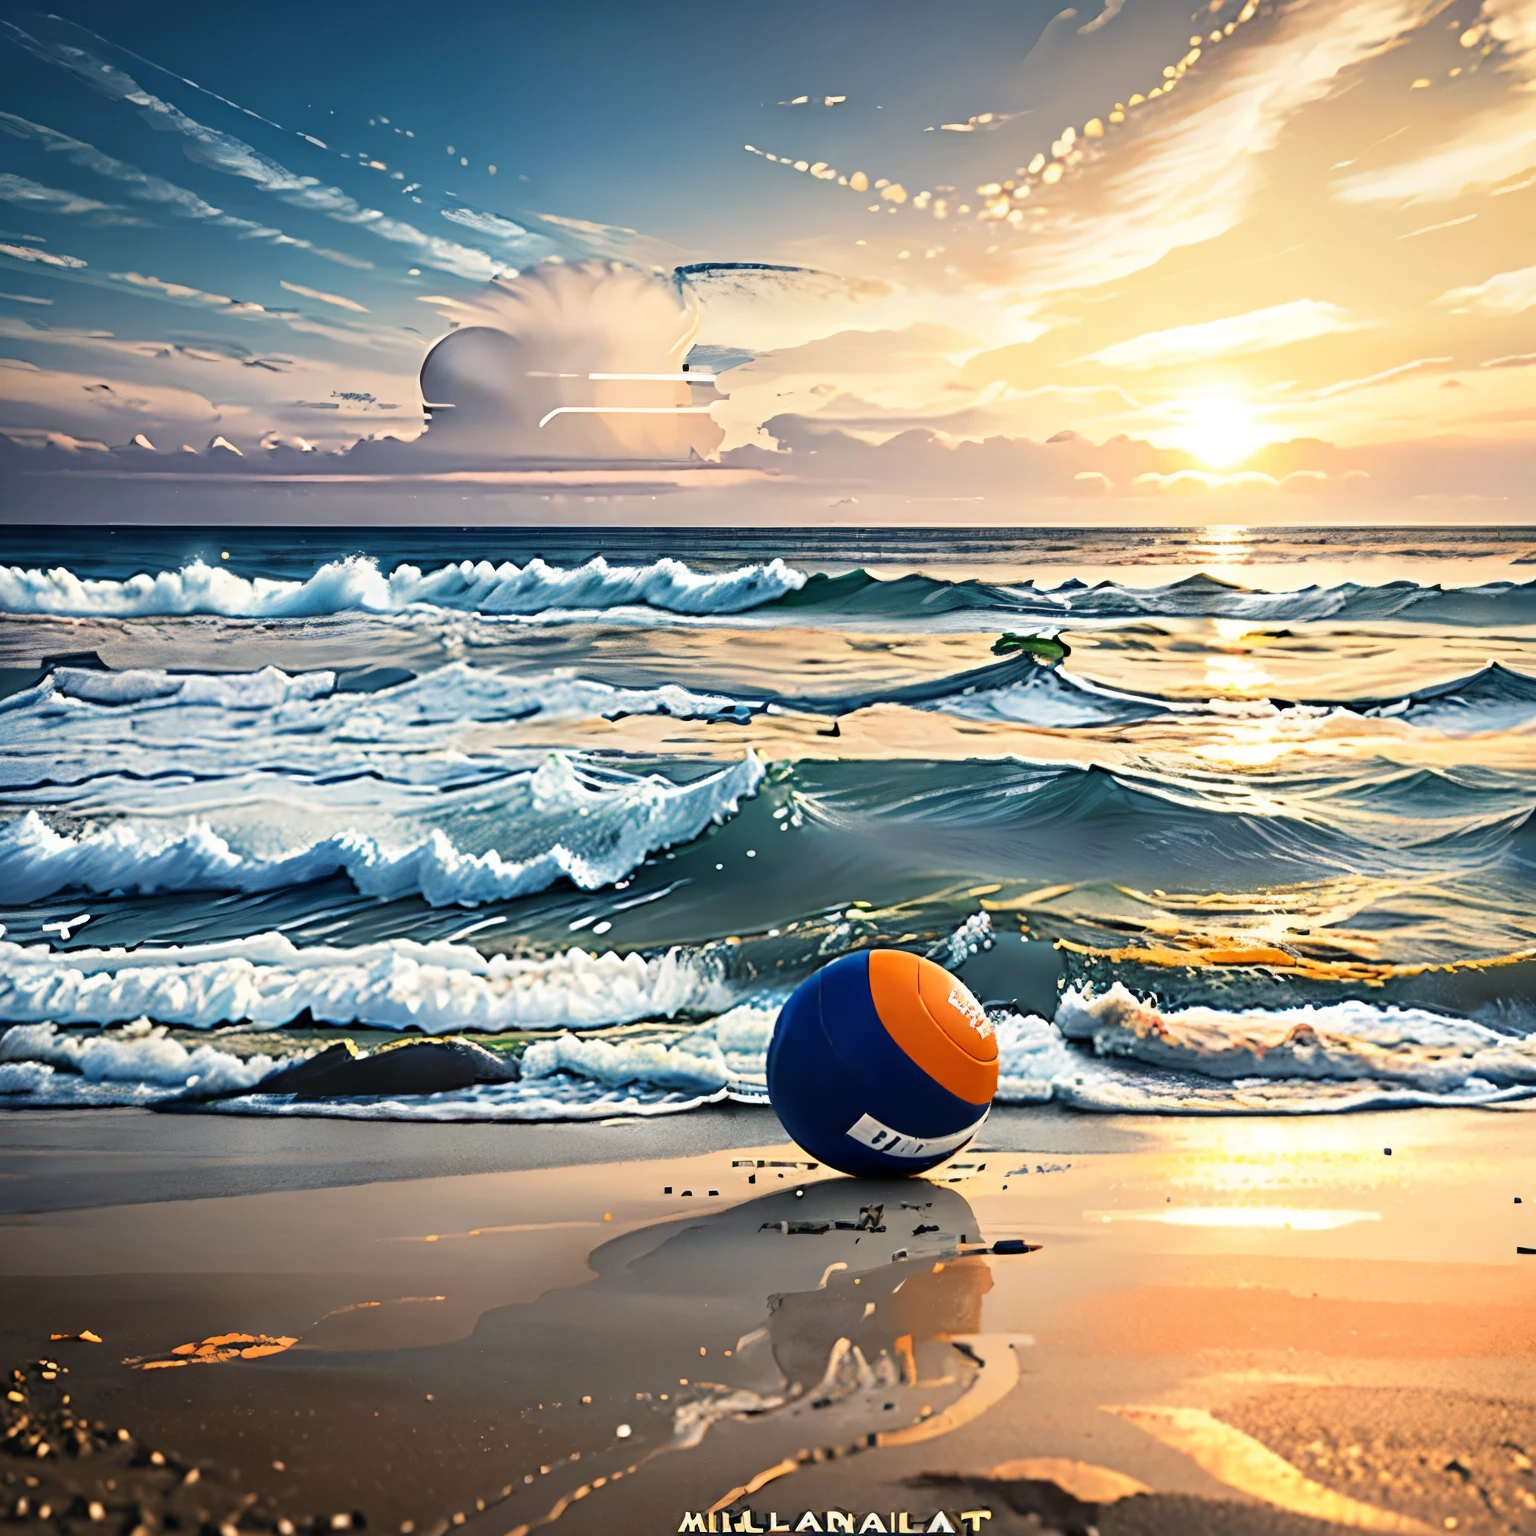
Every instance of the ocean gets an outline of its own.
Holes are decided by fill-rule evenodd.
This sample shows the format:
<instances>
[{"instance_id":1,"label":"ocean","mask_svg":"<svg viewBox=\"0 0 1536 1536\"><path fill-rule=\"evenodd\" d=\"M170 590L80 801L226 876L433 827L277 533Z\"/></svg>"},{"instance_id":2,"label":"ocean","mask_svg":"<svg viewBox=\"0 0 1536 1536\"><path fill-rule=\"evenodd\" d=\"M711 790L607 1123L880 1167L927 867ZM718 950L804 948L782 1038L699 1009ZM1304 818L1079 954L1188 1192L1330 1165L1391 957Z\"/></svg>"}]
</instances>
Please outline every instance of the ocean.
<instances>
[{"instance_id":1,"label":"ocean","mask_svg":"<svg viewBox=\"0 0 1536 1536\"><path fill-rule=\"evenodd\" d=\"M1308 1114L1402 1105L1499 1104L1536 1094L1536 532L1500 529L548 530L12 529L0 548L0 1107L139 1105L214 1113L454 1120L605 1119L764 1096L763 1057L780 1001L815 967L861 946L913 948L956 970L989 1010L1003 1054L999 1101L1157 1114ZM365 1057L417 1036L463 1035L487 1047L455 1081L412 1080L408 1053L383 1091L302 1094L262 1081L347 1037Z\"/></svg>"}]
</instances>

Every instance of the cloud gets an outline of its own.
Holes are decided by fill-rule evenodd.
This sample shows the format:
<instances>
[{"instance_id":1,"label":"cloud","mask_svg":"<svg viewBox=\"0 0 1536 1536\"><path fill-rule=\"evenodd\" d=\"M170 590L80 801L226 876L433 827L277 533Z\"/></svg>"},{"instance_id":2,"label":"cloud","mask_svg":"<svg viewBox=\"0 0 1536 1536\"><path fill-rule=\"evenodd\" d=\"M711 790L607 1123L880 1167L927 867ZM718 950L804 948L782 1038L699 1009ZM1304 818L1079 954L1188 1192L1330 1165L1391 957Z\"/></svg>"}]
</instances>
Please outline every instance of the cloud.
<instances>
[{"instance_id":1,"label":"cloud","mask_svg":"<svg viewBox=\"0 0 1536 1536\"><path fill-rule=\"evenodd\" d=\"M682 370L698 328L698 310L670 279L616 263L593 263L547 264L520 276L491 282L473 303L458 305L465 322L435 345L422 365L421 387L432 421L424 442L429 451L459 455L676 459L714 451L722 436Z\"/></svg>"},{"instance_id":2,"label":"cloud","mask_svg":"<svg viewBox=\"0 0 1536 1536\"><path fill-rule=\"evenodd\" d=\"M769 421L766 428L781 449L776 453L749 446L722 453L722 463L772 469L798 483L865 495L885 491L910 496L969 496L1026 509L1031 499L1114 495L1124 499L1156 498L1160 504L1176 501L1181 495L1274 498L1279 492L1347 502L1365 512L1407 511L1417 498L1475 496L1519 510L1536 475L1536 443L1446 436L1345 448L1316 438L1270 443L1233 472L1212 473L1186 452L1118 434L1098 443L1070 431L1045 442L1006 436L958 443L932 431L910 430L874 445L848 430L788 414Z\"/></svg>"},{"instance_id":3,"label":"cloud","mask_svg":"<svg viewBox=\"0 0 1536 1536\"><path fill-rule=\"evenodd\" d=\"M1469 191L1494 187L1536 164L1536 0L1485 0L1476 23L1463 32L1462 42L1470 50L1497 44L1498 68L1512 86L1503 102L1473 116L1437 148L1426 154L1338 181L1333 194L1344 202L1363 204L1450 201Z\"/></svg>"},{"instance_id":4,"label":"cloud","mask_svg":"<svg viewBox=\"0 0 1536 1536\"><path fill-rule=\"evenodd\" d=\"M1418 359L1382 370L1367 376L1340 381L1320 388L1310 392L1312 399L1325 399L1375 385L1409 373L1450 363L1453 359L1448 356L1438 356Z\"/></svg>"},{"instance_id":5,"label":"cloud","mask_svg":"<svg viewBox=\"0 0 1536 1536\"><path fill-rule=\"evenodd\" d=\"M357 313L370 313L364 306L351 299L338 295L328 293L281 279L278 285L287 291Z\"/></svg>"},{"instance_id":6,"label":"cloud","mask_svg":"<svg viewBox=\"0 0 1536 1536\"><path fill-rule=\"evenodd\" d=\"M52 188L16 174L0 173L0 200L61 215L91 215L95 224L140 224L144 223L119 207L64 190Z\"/></svg>"},{"instance_id":7,"label":"cloud","mask_svg":"<svg viewBox=\"0 0 1536 1536\"><path fill-rule=\"evenodd\" d=\"M77 270L88 266L84 259L61 253L52 253L29 246L19 246L7 243L0 243L0 254L19 261L67 270Z\"/></svg>"},{"instance_id":8,"label":"cloud","mask_svg":"<svg viewBox=\"0 0 1536 1536\"><path fill-rule=\"evenodd\" d=\"M1023 291L1042 297L1102 285L1154 265L1174 250L1216 239L1247 218L1263 181L1259 161L1277 146L1286 125L1306 107L1331 95L1353 71L1442 10L1442 0L1316 0L1276 10L1261 38L1220 54L1221 69L1181 81L1176 95L1138 109L1139 138L1122 143L1112 156L1084 165L1076 184L1079 208L1073 217L1033 235L1017 266Z\"/></svg>"},{"instance_id":9,"label":"cloud","mask_svg":"<svg viewBox=\"0 0 1536 1536\"><path fill-rule=\"evenodd\" d=\"M83 258L40 250L34 247L0 244L0 256L49 267L51 276L78 283L154 297L177 305L216 310L221 314L244 319L275 322L296 333L318 337L368 351L414 349L415 342L393 330L370 330L321 322L295 310L277 308L134 271L105 273L89 270Z\"/></svg>"},{"instance_id":10,"label":"cloud","mask_svg":"<svg viewBox=\"0 0 1536 1536\"><path fill-rule=\"evenodd\" d=\"M1077 29L1081 35L1091 34L1103 28L1120 14L1127 0L1106 0L1103 9L1097 16Z\"/></svg>"},{"instance_id":11,"label":"cloud","mask_svg":"<svg viewBox=\"0 0 1536 1536\"><path fill-rule=\"evenodd\" d=\"M1377 171L1361 173L1335 183L1335 194L1341 201L1359 204L1416 203L1454 200L1469 191L1492 187L1536 164L1536 102L1525 99L1498 113L1486 113L1434 154Z\"/></svg>"},{"instance_id":12,"label":"cloud","mask_svg":"<svg viewBox=\"0 0 1536 1536\"><path fill-rule=\"evenodd\" d=\"M285 234L282 230L228 213L206 202L192 191L108 155L85 142L12 113L0 112L0 123L11 135L38 143L48 154L57 154L71 164L124 185L132 198L161 207L172 214L235 232L238 237L258 239L309 250L328 259L341 260L338 254L314 247L309 241Z\"/></svg>"},{"instance_id":13,"label":"cloud","mask_svg":"<svg viewBox=\"0 0 1536 1536\"><path fill-rule=\"evenodd\" d=\"M1036 340L1048 328L1028 314L1019 297L988 286L954 284L928 289L883 278L852 277L819 268L751 262L718 262L683 265L674 270L676 279L701 305L700 344L735 348L757 355L800 347L841 332L897 333L915 325L944 326L969 338L986 337L994 347Z\"/></svg>"},{"instance_id":14,"label":"cloud","mask_svg":"<svg viewBox=\"0 0 1536 1536\"><path fill-rule=\"evenodd\" d=\"M1456 312L1475 311L1483 315L1500 316L1520 314L1536 305L1536 265L1496 274L1479 284L1451 289L1439 296L1435 303L1455 307Z\"/></svg>"},{"instance_id":15,"label":"cloud","mask_svg":"<svg viewBox=\"0 0 1536 1536\"><path fill-rule=\"evenodd\" d=\"M56 370L0 370L0 423L6 428L63 429L74 435L103 433L126 437L150 424L181 429L200 428L245 414L239 407L215 406L204 394L163 384L104 382L102 375Z\"/></svg>"},{"instance_id":16,"label":"cloud","mask_svg":"<svg viewBox=\"0 0 1536 1536\"><path fill-rule=\"evenodd\" d=\"M514 221L492 213L466 206L441 209L441 215L444 219L483 236L513 246L519 260L530 263L554 252L556 248L551 242L542 239Z\"/></svg>"},{"instance_id":17,"label":"cloud","mask_svg":"<svg viewBox=\"0 0 1536 1536\"><path fill-rule=\"evenodd\" d=\"M194 161L245 180L286 203L362 229L379 238L413 247L422 263L475 281L495 276L506 265L483 250L425 233L408 223L361 204L337 187L320 185L313 177L299 175L238 138L203 124L147 90L128 74L80 49L44 44L13 24L0 19L0 26L18 43L39 58L66 69L109 98L131 104L154 129L178 133L187 140L186 152Z\"/></svg>"},{"instance_id":18,"label":"cloud","mask_svg":"<svg viewBox=\"0 0 1536 1536\"><path fill-rule=\"evenodd\" d=\"M226 416L225 431L247 446L272 427L300 429L329 447L345 447L370 426L415 435L422 425L412 359L409 368L392 372L380 367L337 366L330 361L293 352L278 354L206 336L193 343L155 337L116 336L97 330L60 326L39 327L19 316L0 314L0 339L8 349L37 364L40 410L27 415L27 424L109 434L117 399L144 399L176 402L188 396L212 400ZM165 422L151 411L135 426L158 442L157 432L180 431L188 413L178 405ZM71 380L82 377L110 384L111 391L88 394L69 383L54 391L45 380L56 376ZM333 391L348 391L399 404L392 409L333 398ZM333 406L317 424L314 412L297 403L303 399L326 400ZM49 401L63 413L56 420L40 407Z\"/></svg>"},{"instance_id":19,"label":"cloud","mask_svg":"<svg viewBox=\"0 0 1536 1536\"><path fill-rule=\"evenodd\" d=\"M1220 319L1148 333L1100 349L1079 361L1096 361L1107 367L1137 371L1269 350L1320 337L1363 328L1336 304L1304 299Z\"/></svg>"}]
</instances>

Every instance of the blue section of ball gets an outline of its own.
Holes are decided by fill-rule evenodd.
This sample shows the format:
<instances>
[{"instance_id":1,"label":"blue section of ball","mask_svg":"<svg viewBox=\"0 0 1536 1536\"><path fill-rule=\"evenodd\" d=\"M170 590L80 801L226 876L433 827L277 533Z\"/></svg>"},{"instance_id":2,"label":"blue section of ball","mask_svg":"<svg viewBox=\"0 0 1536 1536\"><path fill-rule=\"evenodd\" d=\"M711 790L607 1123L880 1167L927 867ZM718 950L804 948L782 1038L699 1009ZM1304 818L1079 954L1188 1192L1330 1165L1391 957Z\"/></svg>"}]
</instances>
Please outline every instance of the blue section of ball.
<instances>
[{"instance_id":1,"label":"blue section of ball","mask_svg":"<svg viewBox=\"0 0 1536 1536\"><path fill-rule=\"evenodd\" d=\"M865 1114L906 1136L928 1139L954 1134L978 1122L982 1109L941 1088L903 1051L882 1024L870 991L867 953L856 953L832 962L800 985L781 1009L767 1055L767 1082L771 1102L790 1137L815 1159L857 1177L892 1177L920 1173L950 1155L949 1150L925 1157L893 1157L846 1134Z\"/></svg>"},{"instance_id":2,"label":"blue section of ball","mask_svg":"<svg viewBox=\"0 0 1536 1536\"><path fill-rule=\"evenodd\" d=\"M839 1056L858 1075L865 1087L869 1114L904 1133L922 1137L947 1136L976 1121L981 1110L940 1085L909 1057L885 1027L873 1001L867 953L857 953L833 962L818 973L821 989L821 1025Z\"/></svg>"}]
</instances>

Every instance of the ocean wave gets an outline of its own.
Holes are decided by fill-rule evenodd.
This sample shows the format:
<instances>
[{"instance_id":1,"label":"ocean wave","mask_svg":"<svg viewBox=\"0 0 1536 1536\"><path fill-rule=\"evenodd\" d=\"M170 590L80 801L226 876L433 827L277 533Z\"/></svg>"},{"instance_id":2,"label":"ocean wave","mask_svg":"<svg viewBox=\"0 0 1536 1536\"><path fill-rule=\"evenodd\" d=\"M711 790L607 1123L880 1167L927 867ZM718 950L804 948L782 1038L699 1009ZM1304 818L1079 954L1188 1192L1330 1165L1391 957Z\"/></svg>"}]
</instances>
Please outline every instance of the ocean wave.
<instances>
[{"instance_id":1,"label":"ocean wave","mask_svg":"<svg viewBox=\"0 0 1536 1536\"><path fill-rule=\"evenodd\" d=\"M1033 617L1049 621L1176 617L1232 618L1251 622L1397 620L1462 626L1536 622L1536 583L1496 581L1456 589L1406 580L1371 586L1354 583L1280 591L1249 588L1202 573L1148 587L1070 579L1054 585L956 580L918 574L882 580L861 569L836 576L807 574L779 557L722 571L698 571L671 557L634 565L613 565L600 555L576 567L463 559L428 571L404 562L385 572L372 557L354 556L325 563L304 580L241 576L226 566L195 561L179 569L144 572L122 579L82 577L68 568L0 567L0 612L77 617L135 618L197 615L282 620L351 613L389 615L413 610L518 617L638 608L693 618L762 611L782 620L925 620L971 616L985 628L992 616Z\"/></svg>"},{"instance_id":2,"label":"ocean wave","mask_svg":"<svg viewBox=\"0 0 1536 1536\"><path fill-rule=\"evenodd\" d=\"M898 707L996 725L1056 730L1119 730L1144 724L1270 720L1300 729L1346 718L1389 721L1449 736L1517 730L1536 720L1536 678L1494 662L1467 676L1392 697L1355 700L1186 699L1126 691L1022 656L913 683L839 695L744 695L691 689L677 682L630 688L584 677L571 668L518 675L456 662L367 691L345 688L331 670L290 675L272 666L249 674L181 673L157 669L110 671L60 667L33 687L0 702L0 788L21 791L133 779L135 788L110 792L108 802L146 808L180 794L189 778L208 784L262 774L332 786L362 778L394 785L450 787L528 770L530 757L518 748L515 731L499 741L482 734L463 750L471 727L596 720L641 715L744 724L767 709L801 711L837 718L877 706Z\"/></svg>"},{"instance_id":3,"label":"ocean wave","mask_svg":"<svg viewBox=\"0 0 1536 1536\"><path fill-rule=\"evenodd\" d=\"M523 1077L528 1082L567 1073L612 1089L637 1084L705 1096L729 1089L737 1097L766 1097L765 1056L782 999L758 1000L742 1005L680 1036L642 1041L608 1041L563 1034L552 1040L533 1041L522 1058Z\"/></svg>"},{"instance_id":4,"label":"ocean wave","mask_svg":"<svg viewBox=\"0 0 1536 1536\"><path fill-rule=\"evenodd\" d=\"M254 1056L245 1058L200 1042L191 1049L169 1036L165 1027L141 1018L127 1028L85 1037L64 1034L53 1023L17 1024L0 1035L0 1096L26 1095L30 1103L61 1107L156 1103L194 1091L204 1094L249 1092L274 1069L295 1064L302 1055L280 1057Z\"/></svg>"},{"instance_id":5,"label":"ocean wave","mask_svg":"<svg viewBox=\"0 0 1536 1536\"><path fill-rule=\"evenodd\" d=\"M1138 998L1119 983L1097 996L1068 991L1055 1017L1055 1028L1064 1039L1089 1042L1098 1057L1124 1058L1234 1083L1254 1079L1369 1082L1383 1088L1415 1090L1441 1098L1459 1093L1510 1090L1536 1092L1536 1037L1509 1035L1478 1023L1414 1008L1382 1007L1356 1000L1281 1009L1250 1009L1238 1012L1202 1007L1172 1009Z\"/></svg>"},{"instance_id":6,"label":"ocean wave","mask_svg":"<svg viewBox=\"0 0 1536 1536\"><path fill-rule=\"evenodd\" d=\"M179 825L125 818L73 831L59 831L34 809L0 825L0 884L13 902L35 901L63 890L149 894L209 890L256 892L291 887L345 874L362 895L387 899L417 894L433 906L474 906L544 890L562 878L587 891L611 885L635 870L653 851L694 840L705 828L737 814L741 800L755 794L767 771L751 751L736 764L684 785L653 775L590 783L568 757L556 753L516 784L518 803L504 805L503 837L546 844L514 855L494 846L479 852L463 851L440 826L416 840L396 842L350 827L278 852L235 847L229 835L196 818ZM282 832L268 823L262 829L268 837ZM530 814L517 825L519 810Z\"/></svg>"},{"instance_id":7,"label":"ocean wave","mask_svg":"<svg viewBox=\"0 0 1536 1536\"><path fill-rule=\"evenodd\" d=\"M1492 662L1471 674L1394 697L1353 700L1245 698L1179 699L1112 688L1059 667L1020 657L904 688L822 702L821 707L840 714L879 703L899 704L973 720L1054 728L1116 728L1150 721L1212 719L1320 717L1348 714L1364 719L1393 719L1446 734L1492 733L1520 728L1536 718L1536 678Z\"/></svg>"},{"instance_id":8,"label":"ocean wave","mask_svg":"<svg viewBox=\"0 0 1536 1536\"><path fill-rule=\"evenodd\" d=\"M895 620L1002 616L1035 618L1053 622L1168 617L1241 619L1250 622L1395 620L1464 626L1536 622L1536 583L1498 581L1458 589L1397 580L1374 587L1349 582L1328 588L1310 586L1284 592L1252 589L1202 573L1157 586L1136 587L1110 581L1089 584L1075 578L1047 588L1030 581L1014 584L970 580L954 581L918 574L883 580L861 570L838 576L814 575L776 601L776 610L832 618Z\"/></svg>"},{"instance_id":9,"label":"ocean wave","mask_svg":"<svg viewBox=\"0 0 1536 1536\"><path fill-rule=\"evenodd\" d=\"M523 566L482 560L453 562L429 572L401 563L386 575L372 558L357 556L326 563L305 581L242 577L228 568L195 561L179 570L139 574L122 580L82 578L64 566L48 570L0 567L0 611L16 614L124 618L200 615L260 619L298 619L345 613L398 614L418 607L491 615L527 616L556 611L600 611L623 607L642 607L685 615L735 614L771 601L803 585L804 575L778 559L722 572L696 572L680 560L665 558L635 566L611 565L600 555L578 567L553 566L536 557Z\"/></svg>"},{"instance_id":10,"label":"ocean wave","mask_svg":"<svg viewBox=\"0 0 1536 1536\"><path fill-rule=\"evenodd\" d=\"M218 1112L441 1120L541 1120L677 1112L724 1099L766 1103L765 1057L784 992L755 992L733 1005L720 953L672 951L657 960L573 952L543 961L486 960L452 946L384 945L357 952L295 950L275 934L234 944L183 950L53 956L0 943L0 1013L121 1017L147 1002L157 1018L179 1007L186 1022L282 1022L307 1008L314 1019L427 1029L549 1029L522 1052L520 1079L438 1092L303 1102L261 1089L268 1071L300 1058L245 1058L202 1044L189 1049L146 1022L85 1037L68 1036L52 1022L19 1026L0 1037L0 1095L19 1103L160 1103L191 1098ZM1055 1103L1084 1111L1177 1114L1329 1113L1417 1105L1492 1105L1536 1096L1536 1038L1421 1009L1351 1002L1277 1009L1172 1008L1116 984L1101 992L1069 987L1052 1020L994 1008L991 1015L999 1048L999 1105ZM625 1019L659 1018L684 1012L714 1014L697 1025L665 1024L604 1039L570 1031Z\"/></svg>"},{"instance_id":11,"label":"ocean wave","mask_svg":"<svg viewBox=\"0 0 1536 1536\"><path fill-rule=\"evenodd\" d=\"M1493 661L1470 675L1392 699L1355 702L1347 707L1378 718L1391 718L1450 734L1471 734L1518 729L1536 718L1536 678Z\"/></svg>"},{"instance_id":12,"label":"ocean wave","mask_svg":"<svg viewBox=\"0 0 1536 1536\"><path fill-rule=\"evenodd\" d=\"M739 999L729 975L729 946L675 947L655 957L590 953L577 947L548 958L487 957L465 944L395 940L357 946L296 946L282 933L270 932L236 940L160 947L54 950L0 940L0 1019L7 1022L106 1025L148 1017L160 1023L205 1029L241 1022L272 1029L306 1016L321 1024L416 1030L429 1034L580 1029L693 1014L720 1013Z\"/></svg>"},{"instance_id":13,"label":"ocean wave","mask_svg":"<svg viewBox=\"0 0 1536 1536\"><path fill-rule=\"evenodd\" d=\"M337 692L337 674L327 670L292 675L270 666L253 673L181 673L157 669L102 670L58 667L32 690L0 703L0 709L22 710L59 699L103 705L241 712L266 711L323 700L332 711L346 714L353 733L373 736L386 727L418 729L427 724L491 723L534 718L549 720L609 718L625 714L665 713L678 718L740 716L760 705L718 694L698 693L674 682L648 688L624 688L581 677L573 671L509 675L456 661L373 692ZM306 731L331 722L299 713L282 721L290 728Z\"/></svg>"},{"instance_id":14,"label":"ocean wave","mask_svg":"<svg viewBox=\"0 0 1536 1536\"><path fill-rule=\"evenodd\" d=\"M1161 885L1176 879L1193 888L1234 888L1232 882L1319 878L1341 873L1390 876L1478 869L1519 858L1532 815L1533 784L1526 774L1404 768L1386 758L1252 772L1239 778L1153 762L1115 769L1011 760L931 761L900 759L835 763L803 760L794 766L794 811L809 825L866 841L899 835L913 857L942 858L946 868L962 857L977 877L1012 878L1023 868L1046 883L1104 878Z\"/></svg>"},{"instance_id":15,"label":"ocean wave","mask_svg":"<svg viewBox=\"0 0 1536 1536\"><path fill-rule=\"evenodd\" d=\"M1196 706L1183 706L1173 701L1115 690L1024 655L908 685L846 695L780 699L779 705L838 716L881 705L901 706L973 720L1055 728L1114 727L1196 711Z\"/></svg>"},{"instance_id":16,"label":"ocean wave","mask_svg":"<svg viewBox=\"0 0 1536 1536\"><path fill-rule=\"evenodd\" d=\"M189 779L207 783L265 774L331 786L358 779L430 788L482 782L536 767L543 756L486 740L467 752L460 742L473 727L590 720L657 713L680 719L747 721L762 702L691 690L678 684L628 689L584 678L569 669L518 675L453 662L371 692L347 690L331 670L291 675L273 667L246 674L184 673L155 669L112 671L59 667L31 688L0 701L0 789L17 790L134 780L137 787L116 799L150 808L158 780L165 800L183 792Z\"/></svg>"}]
</instances>

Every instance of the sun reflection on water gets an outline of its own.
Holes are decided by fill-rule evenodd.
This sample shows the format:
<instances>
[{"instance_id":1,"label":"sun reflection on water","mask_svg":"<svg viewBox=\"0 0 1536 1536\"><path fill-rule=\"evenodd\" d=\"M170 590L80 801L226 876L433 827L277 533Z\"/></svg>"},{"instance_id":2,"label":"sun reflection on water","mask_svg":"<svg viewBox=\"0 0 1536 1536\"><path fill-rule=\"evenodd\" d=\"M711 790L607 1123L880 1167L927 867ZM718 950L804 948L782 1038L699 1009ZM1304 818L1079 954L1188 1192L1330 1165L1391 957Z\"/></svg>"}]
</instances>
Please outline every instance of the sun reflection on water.
<instances>
[{"instance_id":1,"label":"sun reflection on water","mask_svg":"<svg viewBox=\"0 0 1536 1536\"><path fill-rule=\"evenodd\" d=\"M1380 1221L1381 1213L1377 1211L1258 1205L1185 1207L1168 1205L1154 1208L1084 1212L1085 1220L1107 1224L1123 1222L1146 1222L1185 1227L1255 1230L1330 1231L1358 1223Z\"/></svg>"}]
</instances>

